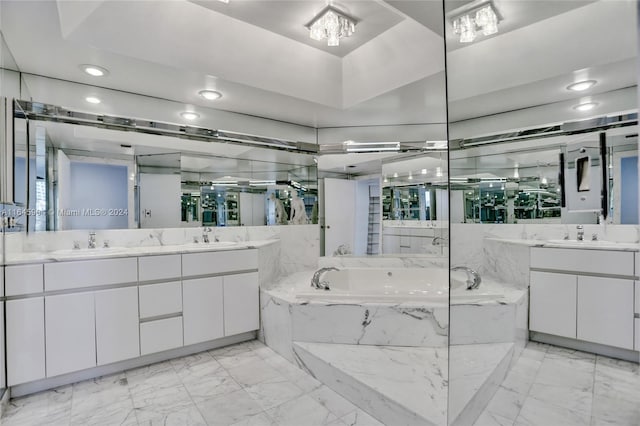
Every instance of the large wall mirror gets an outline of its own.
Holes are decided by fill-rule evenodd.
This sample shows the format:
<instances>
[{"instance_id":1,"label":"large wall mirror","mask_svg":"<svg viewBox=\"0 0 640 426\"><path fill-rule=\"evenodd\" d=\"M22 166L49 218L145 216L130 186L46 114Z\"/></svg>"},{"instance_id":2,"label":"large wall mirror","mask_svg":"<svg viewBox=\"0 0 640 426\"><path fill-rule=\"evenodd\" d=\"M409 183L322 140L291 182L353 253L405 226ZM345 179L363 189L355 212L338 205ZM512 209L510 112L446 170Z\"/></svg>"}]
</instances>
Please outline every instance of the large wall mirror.
<instances>
[{"instance_id":1,"label":"large wall mirror","mask_svg":"<svg viewBox=\"0 0 640 426\"><path fill-rule=\"evenodd\" d=\"M318 199L316 166L312 155L213 142L203 146L171 136L154 135L53 121L28 119L24 113L19 113L14 121L16 130L15 191L17 204L24 209L25 214L18 216L16 230L38 231L217 226L248 226L318 223Z\"/></svg>"}]
</instances>

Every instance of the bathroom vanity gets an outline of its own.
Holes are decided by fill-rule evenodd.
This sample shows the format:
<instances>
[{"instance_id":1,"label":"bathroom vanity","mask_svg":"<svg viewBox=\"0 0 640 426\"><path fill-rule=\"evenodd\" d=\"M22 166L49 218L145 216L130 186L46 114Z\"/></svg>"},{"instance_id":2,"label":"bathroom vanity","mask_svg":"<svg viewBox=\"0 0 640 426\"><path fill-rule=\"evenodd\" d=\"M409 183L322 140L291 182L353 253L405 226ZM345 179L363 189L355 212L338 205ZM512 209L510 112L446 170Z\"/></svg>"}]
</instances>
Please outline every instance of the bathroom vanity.
<instances>
[{"instance_id":1,"label":"bathroom vanity","mask_svg":"<svg viewBox=\"0 0 640 426\"><path fill-rule=\"evenodd\" d=\"M83 250L62 257L27 260L5 266L7 370L7 384L15 395L116 371L206 349L253 338L259 326L259 307L258 250L248 245L225 246L214 248L201 244L198 248L168 247L164 246L132 249L128 256L122 251Z\"/></svg>"},{"instance_id":2,"label":"bathroom vanity","mask_svg":"<svg viewBox=\"0 0 640 426\"><path fill-rule=\"evenodd\" d=\"M597 242L586 242L573 245L551 244L531 248L530 257L530 322L529 327L532 332L532 339L557 344L565 344L576 348L619 357L634 359L633 351L640 350L640 283L637 278L640 271L637 245L611 244L607 246Z\"/></svg>"}]
</instances>

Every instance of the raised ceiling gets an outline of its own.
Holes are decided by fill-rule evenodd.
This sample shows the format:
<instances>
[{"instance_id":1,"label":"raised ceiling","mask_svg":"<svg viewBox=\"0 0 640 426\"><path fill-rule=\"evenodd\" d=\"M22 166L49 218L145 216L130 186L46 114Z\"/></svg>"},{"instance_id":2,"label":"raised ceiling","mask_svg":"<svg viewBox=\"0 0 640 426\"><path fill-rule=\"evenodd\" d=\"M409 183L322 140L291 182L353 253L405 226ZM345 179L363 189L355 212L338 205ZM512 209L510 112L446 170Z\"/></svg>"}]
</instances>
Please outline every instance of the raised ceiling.
<instances>
[{"instance_id":1,"label":"raised ceiling","mask_svg":"<svg viewBox=\"0 0 640 426\"><path fill-rule=\"evenodd\" d=\"M216 1L44 1L1 1L2 32L19 68L23 72L161 98L196 107L212 107L316 127L441 123L446 122L443 30L447 32L449 119L455 121L580 98L564 88L575 79L595 76L600 82L589 95L636 86L635 60L637 51L634 1L578 1L494 0L504 18L499 33L463 47L452 38L449 21L444 19L442 1L385 0L347 1L335 4L361 19L356 33L336 50L329 50L325 43L310 40L304 24L326 3L322 1ZM109 68L109 76L96 80L84 75L78 65L88 62ZM56 85L35 85L30 88L36 101L61 96ZM78 88L64 94L66 106L92 108L84 103L86 89ZM196 96L204 88L220 90L225 96L214 105ZM445 0L444 11L449 12L469 1ZM578 118L577 112L566 110L567 117Z\"/></svg>"}]
</instances>

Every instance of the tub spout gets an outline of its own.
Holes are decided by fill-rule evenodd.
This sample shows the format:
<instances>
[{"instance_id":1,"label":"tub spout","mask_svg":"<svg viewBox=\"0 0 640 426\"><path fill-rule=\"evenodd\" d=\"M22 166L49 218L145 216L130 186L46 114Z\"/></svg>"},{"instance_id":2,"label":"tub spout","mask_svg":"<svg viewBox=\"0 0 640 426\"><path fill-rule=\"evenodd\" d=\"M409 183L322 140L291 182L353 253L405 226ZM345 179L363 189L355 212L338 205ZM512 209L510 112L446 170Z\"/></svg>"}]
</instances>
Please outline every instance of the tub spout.
<instances>
[{"instance_id":1,"label":"tub spout","mask_svg":"<svg viewBox=\"0 0 640 426\"><path fill-rule=\"evenodd\" d=\"M338 271L340 269L338 269L334 267L323 267L325 268L321 268L315 272L312 278L311 283L311 287L318 289L330 290L328 283L329 282L323 281L321 283L320 279L321 275L326 272L332 270Z\"/></svg>"},{"instance_id":2,"label":"tub spout","mask_svg":"<svg viewBox=\"0 0 640 426\"><path fill-rule=\"evenodd\" d=\"M467 290L477 289L480 285L481 282L481 278L478 272L468 267L464 266L455 266L450 268L452 272L453 271L457 271L461 270L466 272L467 276Z\"/></svg>"}]
</instances>

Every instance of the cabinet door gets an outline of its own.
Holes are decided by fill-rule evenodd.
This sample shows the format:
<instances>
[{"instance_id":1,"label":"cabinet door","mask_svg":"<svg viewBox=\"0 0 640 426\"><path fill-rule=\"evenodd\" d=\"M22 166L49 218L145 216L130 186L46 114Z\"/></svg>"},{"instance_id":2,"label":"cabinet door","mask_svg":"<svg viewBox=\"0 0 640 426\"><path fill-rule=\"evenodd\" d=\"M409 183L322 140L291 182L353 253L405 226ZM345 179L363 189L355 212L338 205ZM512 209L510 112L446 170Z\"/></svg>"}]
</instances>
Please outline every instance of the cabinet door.
<instances>
[{"instance_id":1,"label":"cabinet door","mask_svg":"<svg viewBox=\"0 0 640 426\"><path fill-rule=\"evenodd\" d=\"M95 292L96 345L97 357L97 365L103 365L140 356L139 339L138 292L137 286Z\"/></svg>"},{"instance_id":2,"label":"cabinet door","mask_svg":"<svg viewBox=\"0 0 640 426\"><path fill-rule=\"evenodd\" d=\"M45 378L45 333L44 310L44 297L39 297L6 301L7 384L11 386Z\"/></svg>"},{"instance_id":3,"label":"cabinet door","mask_svg":"<svg viewBox=\"0 0 640 426\"><path fill-rule=\"evenodd\" d=\"M210 277L206 278L183 280L183 313L184 335L184 345L188 345L215 339L223 337L223 288L222 277Z\"/></svg>"},{"instance_id":4,"label":"cabinet door","mask_svg":"<svg viewBox=\"0 0 640 426\"><path fill-rule=\"evenodd\" d=\"M224 276L224 326L225 336L232 335L259 329L259 296L258 273L247 273L243 274Z\"/></svg>"},{"instance_id":5,"label":"cabinet door","mask_svg":"<svg viewBox=\"0 0 640 426\"><path fill-rule=\"evenodd\" d=\"M633 349L634 330L634 297L633 280L607 278L578 276L577 338L581 340L628 349Z\"/></svg>"},{"instance_id":6,"label":"cabinet door","mask_svg":"<svg viewBox=\"0 0 640 426\"><path fill-rule=\"evenodd\" d=\"M577 287L577 276L568 274L560 274L532 271L530 277L530 330L576 339L576 309Z\"/></svg>"},{"instance_id":7,"label":"cabinet door","mask_svg":"<svg viewBox=\"0 0 640 426\"><path fill-rule=\"evenodd\" d=\"M47 378L96 366L95 317L94 296L92 292L78 294L60 295L47 297L45 301L46 336L46 358Z\"/></svg>"}]
</instances>

